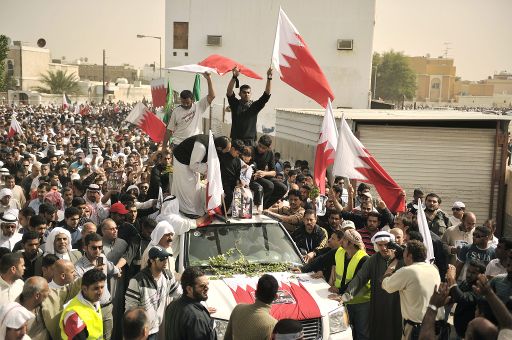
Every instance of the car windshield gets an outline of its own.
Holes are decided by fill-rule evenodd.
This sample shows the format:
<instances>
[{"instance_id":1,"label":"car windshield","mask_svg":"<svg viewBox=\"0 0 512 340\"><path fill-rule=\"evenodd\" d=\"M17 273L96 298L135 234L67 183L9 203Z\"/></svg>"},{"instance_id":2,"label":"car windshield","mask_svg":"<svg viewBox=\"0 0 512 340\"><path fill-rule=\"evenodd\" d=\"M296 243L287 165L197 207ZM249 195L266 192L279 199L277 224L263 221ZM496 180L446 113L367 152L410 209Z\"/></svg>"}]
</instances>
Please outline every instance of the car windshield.
<instances>
[{"instance_id":1,"label":"car windshield","mask_svg":"<svg viewBox=\"0 0 512 340\"><path fill-rule=\"evenodd\" d=\"M246 260L252 263L289 263L295 265L302 264L301 258L297 253L290 239L279 225L275 223L255 223L253 224L237 224L221 226L213 225L189 232L189 265L194 266L209 266L209 258L228 252L231 249L238 249L231 256L230 260L237 260L242 254Z\"/></svg>"}]
</instances>

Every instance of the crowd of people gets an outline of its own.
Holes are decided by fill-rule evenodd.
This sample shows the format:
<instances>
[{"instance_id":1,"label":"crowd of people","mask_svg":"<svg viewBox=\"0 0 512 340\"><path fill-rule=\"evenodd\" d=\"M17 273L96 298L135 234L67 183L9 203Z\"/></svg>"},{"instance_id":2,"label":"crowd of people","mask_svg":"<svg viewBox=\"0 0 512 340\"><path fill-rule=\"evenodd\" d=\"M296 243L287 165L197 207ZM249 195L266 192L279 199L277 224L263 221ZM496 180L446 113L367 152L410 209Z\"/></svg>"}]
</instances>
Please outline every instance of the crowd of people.
<instances>
[{"instance_id":1,"label":"crowd of people","mask_svg":"<svg viewBox=\"0 0 512 340\"><path fill-rule=\"evenodd\" d=\"M196 103L188 90L180 92L181 103L173 110L164 143L154 143L139 129L123 121L133 106L122 103L97 105L84 116L53 106L0 106L0 339L217 339L213 317L217 309L202 304L208 297L208 276L198 268L190 267L179 273L175 265L177 238L187 231L207 224L211 217L205 208L204 176L208 170L208 135L203 133L201 118L216 96L212 83L208 80L208 94ZM457 337L467 339L509 339L512 332L512 320L509 310L512 285L511 239L495 237L495 222L475 216L463 202L454 202L450 213L443 212L441 196L416 189L405 213L390 212L384 201L372 194L372 186L363 182L354 187L348 179L337 176L327 188L325 206L319 202L313 175L306 161L286 162L272 151L272 136L256 134L257 115L271 98L272 69L268 70L264 93L254 102L249 85L240 86L238 99L233 89L238 82L239 70L235 68L226 92L233 118L230 136L215 136L215 146L219 159L225 203L222 212L228 214L239 207L233 193L238 191L254 200L254 214L262 214L281 222L303 255L304 266L293 269L326 280L330 285L330 297L346 307L354 339L449 339L451 314ZM232 311L224 339L303 339L302 326L297 320L276 320L270 314L270 307L278 292L278 283L271 274L259 278L254 305L239 305ZM425 211L435 258L427 262L427 249L416 219L418 208ZM16 117L24 132L8 136L12 117Z\"/></svg>"}]
</instances>

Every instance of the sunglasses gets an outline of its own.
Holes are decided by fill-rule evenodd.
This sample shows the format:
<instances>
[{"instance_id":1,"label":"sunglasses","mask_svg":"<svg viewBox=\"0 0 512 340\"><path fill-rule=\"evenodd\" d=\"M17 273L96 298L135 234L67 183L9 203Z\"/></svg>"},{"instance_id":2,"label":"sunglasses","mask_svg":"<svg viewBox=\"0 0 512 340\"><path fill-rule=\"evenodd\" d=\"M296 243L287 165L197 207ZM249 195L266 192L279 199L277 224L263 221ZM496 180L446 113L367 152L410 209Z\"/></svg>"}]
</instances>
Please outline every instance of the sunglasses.
<instances>
[{"instance_id":1,"label":"sunglasses","mask_svg":"<svg viewBox=\"0 0 512 340\"><path fill-rule=\"evenodd\" d=\"M460 211L463 209L461 208L452 208L452 211Z\"/></svg>"}]
</instances>

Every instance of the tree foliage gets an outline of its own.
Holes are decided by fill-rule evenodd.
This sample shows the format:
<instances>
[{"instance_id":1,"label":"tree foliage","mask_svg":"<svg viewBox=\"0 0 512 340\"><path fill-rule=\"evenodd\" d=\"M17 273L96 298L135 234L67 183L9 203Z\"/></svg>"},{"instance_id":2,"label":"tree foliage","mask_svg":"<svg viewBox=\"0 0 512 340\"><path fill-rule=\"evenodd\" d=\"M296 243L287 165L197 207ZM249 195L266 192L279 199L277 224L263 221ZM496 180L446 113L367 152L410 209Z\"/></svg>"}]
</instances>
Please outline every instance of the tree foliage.
<instances>
[{"instance_id":1,"label":"tree foliage","mask_svg":"<svg viewBox=\"0 0 512 340\"><path fill-rule=\"evenodd\" d=\"M5 71L5 62L7 58L7 54L9 49L8 42L8 37L4 35L0 35L0 91L6 91L6 81L7 75Z\"/></svg>"},{"instance_id":2,"label":"tree foliage","mask_svg":"<svg viewBox=\"0 0 512 340\"><path fill-rule=\"evenodd\" d=\"M73 73L68 75L66 71L57 70L55 71L47 71L47 73L41 75L40 81L44 86L34 88L39 92L43 93L60 94L64 93L69 94L76 94L79 92L78 79Z\"/></svg>"},{"instance_id":3,"label":"tree foliage","mask_svg":"<svg viewBox=\"0 0 512 340\"><path fill-rule=\"evenodd\" d=\"M398 103L405 99L410 99L414 98L416 89L416 76L414 72L409 66L403 53L391 50L382 54L374 53L372 63L373 67L372 72L372 89L375 89L375 98L381 98L387 101ZM376 87L374 87L375 75L376 71Z\"/></svg>"}]
</instances>

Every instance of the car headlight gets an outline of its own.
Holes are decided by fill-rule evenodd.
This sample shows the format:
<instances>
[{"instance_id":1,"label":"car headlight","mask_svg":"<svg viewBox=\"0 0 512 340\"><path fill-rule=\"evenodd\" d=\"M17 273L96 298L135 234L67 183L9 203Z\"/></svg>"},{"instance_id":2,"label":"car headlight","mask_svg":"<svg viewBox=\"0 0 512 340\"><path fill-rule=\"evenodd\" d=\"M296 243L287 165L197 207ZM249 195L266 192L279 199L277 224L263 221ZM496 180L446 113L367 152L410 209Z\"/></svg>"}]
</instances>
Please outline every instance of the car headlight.
<instances>
[{"instance_id":1,"label":"car headlight","mask_svg":"<svg viewBox=\"0 0 512 340\"><path fill-rule=\"evenodd\" d=\"M223 339L227 328L228 322L227 320L219 319L215 319L214 317L214 327L216 330L218 339Z\"/></svg>"},{"instance_id":2,"label":"car headlight","mask_svg":"<svg viewBox=\"0 0 512 340\"><path fill-rule=\"evenodd\" d=\"M329 324L330 334L333 334L341 332L346 330L347 328L346 317L344 307L340 307L330 312L328 316L329 318Z\"/></svg>"}]
</instances>

